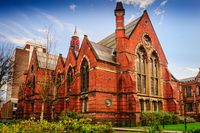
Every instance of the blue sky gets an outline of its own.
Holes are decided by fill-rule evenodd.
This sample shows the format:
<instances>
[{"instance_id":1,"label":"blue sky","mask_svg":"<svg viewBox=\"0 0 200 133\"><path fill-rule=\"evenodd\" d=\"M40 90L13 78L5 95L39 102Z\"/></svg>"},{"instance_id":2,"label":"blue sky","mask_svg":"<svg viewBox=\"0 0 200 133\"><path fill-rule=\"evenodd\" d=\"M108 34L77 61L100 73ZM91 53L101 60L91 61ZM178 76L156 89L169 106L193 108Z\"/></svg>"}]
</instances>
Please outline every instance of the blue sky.
<instances>
[{"instance_id":1,"label":"blue sky","mask_svg":"<svg viewBox=\"0 0 200 133\"><path fill-rule=\"evenodd\" d=\"M55 36L55 45L56 43L55 53L62 53L65 57L68 51L70 40L74 30L75 25L77 26L77 30L81 39L85 33L90 40L97 42L115 30L115 22L114 9L116 5L116 0L0 0L0 42L10 42L22 47L26 41L31 41L41 43L44 41L44 31L45 27L51 27L52 31ZM200 51L199 53L200 45L199 41L200 29L200 0L122 0L124 3L124 7L126 11L125 22L127 23L142 15L143 10L147 9L155 30L168 60L170 72L179 79L197 75L200 65Z\"/></svg>"}]
</instances>

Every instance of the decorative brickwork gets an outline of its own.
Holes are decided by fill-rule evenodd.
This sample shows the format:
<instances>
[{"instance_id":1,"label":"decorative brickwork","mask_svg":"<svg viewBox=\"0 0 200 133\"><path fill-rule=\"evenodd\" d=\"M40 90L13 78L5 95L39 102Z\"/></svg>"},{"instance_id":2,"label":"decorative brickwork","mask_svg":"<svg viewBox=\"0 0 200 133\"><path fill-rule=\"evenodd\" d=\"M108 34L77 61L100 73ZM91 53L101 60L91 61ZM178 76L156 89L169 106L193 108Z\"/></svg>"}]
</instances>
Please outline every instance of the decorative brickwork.
<instances>
[{"instance_id":1,"label":"decorative brickwork","mask_svg":"<svg viewBox=\"0 0 200 133\"><path fill-rule=\"evenodd\" d=\"M90 41L87 36L84 36L81 46L79 50L79 41L77 36L73 36L67 57L63 62L63 57L60 55L57 59L57 66L53 70L41 68L38 64L37 53L33 53L30 66L34 65L34 72L31 72L31 66L29 69L25 84L21 88L19 104L19 117L24 118L29 118L33 116L38 118L41 111L41 100L40 95L45 73L51 73L48 78L60 84L57 87L52 85L49 89L48 94L49 101L45 101L45 118L54 118L62 112L67 110L79 112L98 121L111 121L115 124L126 125L134 125L139 124L141 111L156 111L160 110L169 111L177 113L181 113L181 94L180 96L181 88L179 83L170 73L167 65L168 63L165 56L147 13L145 10L142 16L124 27L124 19L125 11L121 2L118 2L115 10L116 22L116 31L108 37L97 43ZM35 79L34 91L30 90L34 87L29 85L29 81L32 86L34 75ZM54 103L51 102L53 98Z\"/></svg>"}]
</instances>

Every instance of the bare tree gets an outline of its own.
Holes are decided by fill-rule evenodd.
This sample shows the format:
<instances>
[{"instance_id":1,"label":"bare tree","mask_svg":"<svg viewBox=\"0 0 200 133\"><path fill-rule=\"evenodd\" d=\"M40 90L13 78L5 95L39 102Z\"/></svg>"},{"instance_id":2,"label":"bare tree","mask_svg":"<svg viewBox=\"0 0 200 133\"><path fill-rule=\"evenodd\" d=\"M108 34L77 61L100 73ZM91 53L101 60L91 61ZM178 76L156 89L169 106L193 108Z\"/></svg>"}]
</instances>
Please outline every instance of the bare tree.
<instances>
[{"instance_id":1,"label":"bare tree","mask_svg":"<svg viewBox=\"0 0 200 133\"><path fill-rule=\"evenodd\" d=\"M45 108L45 104L49 103L50 109L51 119L55 118L54 117L54 108L58 100L59 95L58 93L59 87L60 89L61 84L63 84L65 80L63 78L65 76L62 76L62 79L61 82L58 82L58 79L55 78L55 72L54 70L50 70L49 68L52 62L53 55L50 53L56 53L55 50L56 45L55 36L55 32L52 26L45 26L44 29L44 35L41 41L42 44L45 44L46 49L46 53L43 54L45 60L44 63L45 63L43 79L43 84L41 85L40 92L41 105L40 120L43 120L44 118ZM57 59L56 62L57 64Z\"/></svg>"},{"instance_id":2,"label":"bare tree","mask_svg":"<svg viewBox=\"0 0 200 133\"><path fill-rule=\"evenodd\" d=\"M12 72L11 70L13 65L13 63L11 59L12 54L14 49L14 46L13 45L8 43L3 43L5 44L0 44L0 88L4 85L11 80L12 75L11 71Z\"/></svg>"},{"instance_id":3,"label":"bare tree","mask_svg":"<svg viewBox=\"0 0 200 133\"><path fill-rule=\"evenodd\" d=\"M12 70L14 63L13 59L12 61L12 56L14 48L14 45L10 44L12 43L1 42L0 47L0 100L2 100L2 95L5 94L6 90L2 88L4 87L3 86L7 83L9 83L12 79Z\"/></svg>"},{"instance_id":4,"label":"bare tree","mask_svg":"<svg viewBox=\"0 0 200 133\"><path fill-rule=\"evenodd\" d=\"M42 87L41 93L40 94L42 102L40 118L42 120L44 117L45 103L49 103L50 105L51 110L50 110L53 115L53 109L52 109L55 103L56 95L55 93L58 91L55 91L57 87L58 86L52 71L49 70L49 65L51 65L50 62L52 62L52 55L49 53L55 53L55 45L56 47L55 38L55 32L52 27L53 26L45 26L44 39L45 42L44 43L46 46L47 51L46 52L45 59L46 57L45 64L45 69L44 80L45 84ZM51 116L52 118L52 114ZM57 63L57 60L56 61Z\"/></svg>"}]
</instances>

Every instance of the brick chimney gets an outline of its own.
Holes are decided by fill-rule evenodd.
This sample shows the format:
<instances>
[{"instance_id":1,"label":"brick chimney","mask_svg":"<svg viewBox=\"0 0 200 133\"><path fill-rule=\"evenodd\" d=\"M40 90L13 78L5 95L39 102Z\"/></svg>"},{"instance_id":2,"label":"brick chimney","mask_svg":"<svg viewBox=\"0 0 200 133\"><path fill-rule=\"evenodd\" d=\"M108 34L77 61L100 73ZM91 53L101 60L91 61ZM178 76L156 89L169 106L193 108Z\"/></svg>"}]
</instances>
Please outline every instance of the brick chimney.
<instances>
[{"instance_id":1,"label":"brick chimney","mask_svg":"<svg viewBox=\"0 0 200 133\"><path fill-rule=\"evenodd\" d=\"M124 10L122 2L117 2L117 4L114 12L116 17L116 29L115 33L116 37L116 48L117 62L121 64L123 62L119 61L121 60L120 57L121 59L120 55L121 56L120 54L125 51L125 35L124 20L125 10Z\"/></svg>"}]
</instances>

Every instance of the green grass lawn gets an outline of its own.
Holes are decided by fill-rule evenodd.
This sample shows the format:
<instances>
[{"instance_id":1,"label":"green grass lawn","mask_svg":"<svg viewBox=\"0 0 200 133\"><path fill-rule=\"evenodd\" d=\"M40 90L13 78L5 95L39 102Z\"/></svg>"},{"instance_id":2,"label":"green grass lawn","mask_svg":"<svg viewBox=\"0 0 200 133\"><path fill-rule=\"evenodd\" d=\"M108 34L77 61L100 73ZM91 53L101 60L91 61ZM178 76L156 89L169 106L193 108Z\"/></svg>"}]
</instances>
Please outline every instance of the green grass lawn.
<instances>
[{"instance_id":1,"label":"green grass lawn","mask_svg":"<svg viewBox=\"0 0 200 133\"><path fill-rule=\"evenodd\" d=\"M183 124L175 124L173 125L165 125L164 129L167 130L171 130L184 131L185 129L185 125ZM200 122L196 122L194 123L187 123L187 130L190 130L196 128L200 128Z\"/></svg>"},{"instance_id":2,"label":"green grass lawn","mask_svg":"<svg viewBox=\"0 0 200 133\"><path fill-rule=\"evenodd\" d=\"M183 124L175 124L173 125L166 125L164 126L164 130L181 131L184 131L185 129L185 125ZM196 128L200 128L200 122L196 122L194 123L187 123L187 130L195 129ZM137 127L131 127L134 128L139 129L144 128L146 127L139 126ZM162 128L162 125L159 126Z\"/></svg>"}]
</instances>

